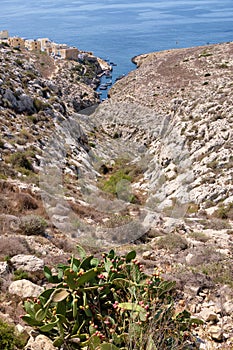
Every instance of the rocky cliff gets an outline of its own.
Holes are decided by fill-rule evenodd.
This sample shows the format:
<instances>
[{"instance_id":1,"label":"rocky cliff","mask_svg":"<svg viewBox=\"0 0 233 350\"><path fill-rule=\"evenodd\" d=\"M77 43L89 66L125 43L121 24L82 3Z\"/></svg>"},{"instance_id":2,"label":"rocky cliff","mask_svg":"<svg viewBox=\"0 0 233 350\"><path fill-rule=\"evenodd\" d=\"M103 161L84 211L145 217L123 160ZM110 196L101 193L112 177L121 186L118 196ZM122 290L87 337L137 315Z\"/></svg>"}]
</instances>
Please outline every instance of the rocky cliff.
<instances>
[{"instance_id":1,"label":"rocky cliff","mask_svg":"<svg viewBox=\"0 0 233 350\"><path fill-rule=\"evenodd\" d=\"M10 263L1 262L2 294L1 312L16 323L20 322L14 303L21 300L25 285L12 284L12 277L20 271L26 272L31 284L31 292L36 294L43 284L42 271L45 263L51 266L65 259L78 243L97 253L111 246L117 246L120 252L132 246L137 249L149 271L157 266L163 269L165 278L175 279L182 293L179 305L188 307L191 312L204 320L206 324L197 331L200 337L202 349L231 349L233 333L232 312L233 307L232 280L232 231L233 209L232 135L233 111L232 103L233 43L153 53L133 58L138 68L112 86L109 99L98 106L98 99L93 89L99 67L97 63L89 62L55 61L42 54L32 54L17 51L4 47L0 48L0 115L1 129L0 148L1 152L0 173L1 180L0 209L1 234L0 238L1 260L7 259ZM11 295L16 295L15 302L11 301Z\"/></svg>"}]
</instances>

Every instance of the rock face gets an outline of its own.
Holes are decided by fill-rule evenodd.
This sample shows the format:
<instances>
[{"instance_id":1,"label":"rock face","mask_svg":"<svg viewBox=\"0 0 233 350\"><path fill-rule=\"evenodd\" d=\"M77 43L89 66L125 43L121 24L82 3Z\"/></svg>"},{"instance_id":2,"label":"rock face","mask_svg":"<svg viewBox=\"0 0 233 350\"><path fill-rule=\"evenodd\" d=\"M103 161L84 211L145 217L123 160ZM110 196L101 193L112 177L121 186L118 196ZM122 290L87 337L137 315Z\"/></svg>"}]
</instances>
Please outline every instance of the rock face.
<instances>
[{"instance_id":1,"label":"rock face","mask_svg":"<svg viewBox=\"0 0 233 350\"><path fill-rule=\"evenodd\" d=\"M225 200L232 195L232 146L233 142L232 127L232 62L233 43L219 45L168 51L139 56L135 60L139 67L136 71L130 73L127 78L120 81L110 90L110 104L127 103L128 109L127 114L123 107L120 112L122 117L116 119L115 128L119 134L127 129L135 130L135 126L140 122L140 132L147 144L149 149L148 153L157 155L150 163L146 173L147 181L147 189L155 196L162 206L169 206L169 198L175 198L180 202L184 201L184 192L188 192L189 200L205 208L206 204L213 201L213 205ZM139 105L145 108L144 112L138 113L135 108ZM163 176L166 184L158 186L158 180ZM103 123L109 125L110 121L106 115ZM133 132L127 136L133 138L137 134Z\"/></svg>"}]
</instances>

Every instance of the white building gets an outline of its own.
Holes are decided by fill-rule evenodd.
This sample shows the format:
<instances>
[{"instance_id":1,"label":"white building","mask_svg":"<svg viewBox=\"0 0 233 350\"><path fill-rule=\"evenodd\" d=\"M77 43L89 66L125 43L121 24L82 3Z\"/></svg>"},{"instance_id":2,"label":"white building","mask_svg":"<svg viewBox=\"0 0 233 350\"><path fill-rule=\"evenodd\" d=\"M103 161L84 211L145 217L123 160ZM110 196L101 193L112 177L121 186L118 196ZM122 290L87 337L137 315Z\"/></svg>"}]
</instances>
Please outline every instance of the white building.
<instances>
[{"instance_id":1,"label":"white building","mask_svg":"<svg viewBox=\"0 0 233 350\"><path fill-rule=\"evenodd\" d=\"M38 43L39 41L41 46L41 51L46 51L47 49L47 48L51 47L51 40L48 38L41 38L37 39Z\"/></svg>"}]
</instances>

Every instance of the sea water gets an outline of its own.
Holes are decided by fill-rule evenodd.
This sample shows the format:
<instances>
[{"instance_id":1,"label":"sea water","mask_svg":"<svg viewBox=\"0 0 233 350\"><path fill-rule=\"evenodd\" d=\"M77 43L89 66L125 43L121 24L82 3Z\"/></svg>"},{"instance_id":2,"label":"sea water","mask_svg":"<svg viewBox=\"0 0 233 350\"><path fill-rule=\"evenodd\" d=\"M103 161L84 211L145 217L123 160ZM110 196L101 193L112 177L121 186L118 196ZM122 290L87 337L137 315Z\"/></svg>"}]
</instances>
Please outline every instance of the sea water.
<instances>
[{"instance_id":1,"label":"sea water","mask_svg":"<svg viewBox=\"0 0 233 350\"><path fill-rule=\"evenodd\" d=\"M135 68L131 61L132 57L139 54L167 49L195 46L229 41L233 41L233 0L156 0L152 1L130 0L41 0L34 1L27 0L0 0L0 30L8 29L11 36L16 35L27 38L49 37L53 41L72 45L86 51L91 51L96 55L109 60L117 64L113 71L113 81L118 76L125 74Z\"/></svg>"}]
</instances>

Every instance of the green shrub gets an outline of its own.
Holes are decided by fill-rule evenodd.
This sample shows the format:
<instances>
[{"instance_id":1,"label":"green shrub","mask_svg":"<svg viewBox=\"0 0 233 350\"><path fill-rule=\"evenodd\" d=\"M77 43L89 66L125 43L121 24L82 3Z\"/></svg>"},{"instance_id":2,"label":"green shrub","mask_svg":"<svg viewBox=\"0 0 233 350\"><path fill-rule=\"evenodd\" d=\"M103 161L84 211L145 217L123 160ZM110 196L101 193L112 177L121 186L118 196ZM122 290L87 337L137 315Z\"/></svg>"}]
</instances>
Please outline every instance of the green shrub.
<instances>
[{"instance_id":1,"label":"green shrub","mask_svg":"<svg viewBox=\"0 0 233 350\"><path fill-rule=\"evenodd\" d=\"M45 219L40 216L34 215L28 215L26 216L21 218L20 220L19 227L22 232L23 233L27 235L33 235L44 234L47 226L47 223Z\"/></svg>"},{"instance_id":2,"label":"green shrub","mask_svg":"<svg viewBox=\"0 0 233 350\"><path fill-rule=\"evenodd\" d=\"M218 209L213 213L213 216L223 220L226 219L233 219L233 203L229 203L228 205L224 206L225 205L220 205Z\"/></svg>"},{"instance_id":3,"label":"green shrub","mask_svg":"<svg viewBox=\"0 0 233 350\"><path fill-rule=\"evenodd\" d=\"M15 350L16 348L21 349L24 347L24 343L23 338L17 335L13 326L9 325L5 322L3 322L0 318L0 349L3 350Z\"/></svg>"},{"instance_id":4,"label":"green shrub","mask_svg":"<svg viewBox=\"0 0 233 350\"><path fill-rule=\"evenodd\" d=\"M23 61L19 60L21 59L16 59L15 62L18 66L23 67Z\"/></svg>"},{"instance_id":5,"label":"green shrub","mask_svg":"<svg viewBox=\"0 0 233 350\"><path fill-rule=\"evenodd\" d=\"M202 57L208 57L213 55L214 54L210 52L206 49L204 50L203 51L199 56L199 58Z\"/></svg>"},{"instance_id":6,"label":"green shrub","mask_svg":"<svg viewBox=\"0 0 233 350\"><path fill-rule=\"evenodd\" d=\"M36 124L39 120L38 115L36 114L32 114L34 115L29 115L27 116L28 120L34 124Z\"/></svg>"},{"instance_id":7,"label":"green shrub","mask_svg":"<svg viewBox=\"0 0 233 350\"><path fill-rule=\"evenodd\" d=\"M27 71L26 72L26 76L31 80L36 79L36 75L30 70L29 70Z\"/></svg>"},{"instance_id":8,"label":"green shrub","mask_svg":"<svg viewBox=\"0 0 233 350\"><path fill-rule=\"evenodd\" d=\"M198 268L201 272L208 276L217 284L228 285L232 288L233 288L233 274L231 262L223 261L216 261L218 262L213 262L205 263L201 264Z\"/></svg>"},{"instance_id":9,"label":"green shrub","mask_svg":"<svg viewBox=\"0 0 233 350\"><path fill-rule=\"evenodd\" d=\"M151 276L144 273L142 265L136 259L136 252L132 251L124 256L117 256L112 249L108 254L103 254L102 260L86 255L83 249L79 246L80 258L71 257L68 265L58 264L57 273L53 274L47 266L44 270L45 276L52 287L46 290L36 299L25 301L24 306L27 314L22 317L24 321L41 333L46 334L53 342L55 346L71 350L76 349L101 350L146 349L184 349L187 342L193 341L191 330L192 324L201 323L196 319L192 319L187 311L183 311L177 314L175 313L174 300L175 295L174 282L163 280L157 271ZM198 348L194 344L192 349Z\"/></svg>"},{"instance_id":10,"label":"green shrub","mask_svg":"<svg viewBox=\"0 0 233 350\"><path fill-rule=\"evenodd\" d=\"M14 153L10 156L9 161L13 166L13 167L18 168L23 168L30 171L33 171L33 167L30 161L25 154L26 153L21 152L17 152L15 153Z\"/></svg>"},{"instance_id":11,"label":"green shrub","mask_svg":"<svg viewBox=\"0 0 233 350\"><path fill-rule=\"evenodd\" d=\"M27 272L26 272L21 269L17 270L15 270L14 273L13 281L14 279L14 281L24 279L28 279L28 277L29 277Z\"/></svg>"},{"instance_id":12,"label":"green shrub","mask_svg":"<svg viewBox=\"0 0 233 350\"><path fill-rule=\"evenodd\" d=\"M35 107L37 112L42 111L40 110L44 110L48 108L51 108L50 104L46 103L45 103L41 100L37 98L34 98L33 102L34 106Z\"/></svg>"},{"instance_id":13,"label":"green shrub","mask_svg":"<svg viewBox=\"0 0 233 350\"><path fill-rule=\"evenodd\" d=\"M108 193L116 195L117 193L117 184L121 182L122 180L126 180L130 182L132 181L132 177L126 173L124 169L120 169L110 176L109 179L104 182L103 183L101 187L102 190Z\"/></svg>"},{"instance_id":14,"label":"green shrub","mask_svg":"<svg viewBox=\"0 0 233 350\"><path fill-rule=\"evenodd\" d=\"M102 179L99 183L99 187L105 192L110 194L115 195L124 200L131 203L135 202L136 199L130 188L130 183L132 183L140 177L144 171L144 170L141 164L134 164L130 163L129 159L123 158L118 158L115 163L114 168L107 172L107 175L110 171L110 176L104 177ZM104 165L107 169L109 168Z\"/></svg>"},{"instance_id":15,"label":"green shrub","mask_svg":"<svg viewBox=\"0 0 233 350\"><path fill-rule=\"evenodd\" d=\"M0 180L7 180L8 178L4 173L3 175L0 171Z\"/></svg>"},{"instance_id":16,"label":"green shrub","mask_svg":"<svg viewBox=\"0 0 233 350\"><path fill-rule=\"evenodd\" d=\"M199 209L199 205L195 203L190 203L188 207L187 212L189 214L193 214L197 213Z\"/></svg>"}]
</instances>

